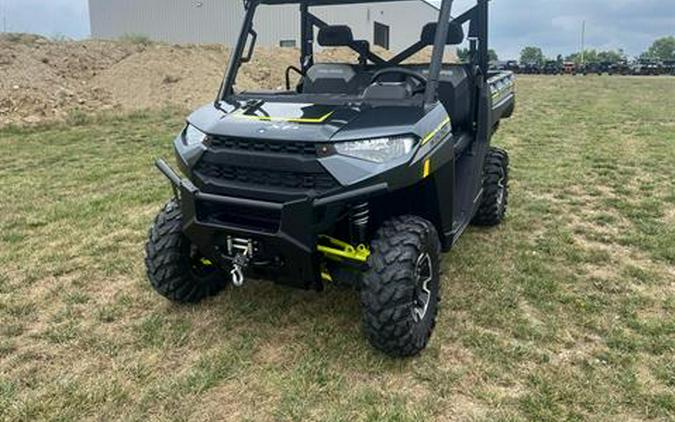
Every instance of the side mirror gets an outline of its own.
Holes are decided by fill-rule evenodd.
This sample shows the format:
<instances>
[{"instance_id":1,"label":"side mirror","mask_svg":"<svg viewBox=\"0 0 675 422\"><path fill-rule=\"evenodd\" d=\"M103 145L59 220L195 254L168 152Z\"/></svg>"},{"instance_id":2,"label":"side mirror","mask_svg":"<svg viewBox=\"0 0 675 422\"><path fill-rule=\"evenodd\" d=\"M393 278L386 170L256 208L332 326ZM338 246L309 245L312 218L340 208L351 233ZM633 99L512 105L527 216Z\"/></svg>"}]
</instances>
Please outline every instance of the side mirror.
<instances>
[{"instance_id":1,"label":"side mirror","mask_svg":"<svg viewBox=\"0 0 675 422\"><path fill-rule=\"evenodd\" d=\"M241 63L246 63L250 62L251 59L254 51L257 40L257 33L255 30L251 29L249 33L250 38L249 45L246 55L241 58Z\"/></svg>"}]
</instances>

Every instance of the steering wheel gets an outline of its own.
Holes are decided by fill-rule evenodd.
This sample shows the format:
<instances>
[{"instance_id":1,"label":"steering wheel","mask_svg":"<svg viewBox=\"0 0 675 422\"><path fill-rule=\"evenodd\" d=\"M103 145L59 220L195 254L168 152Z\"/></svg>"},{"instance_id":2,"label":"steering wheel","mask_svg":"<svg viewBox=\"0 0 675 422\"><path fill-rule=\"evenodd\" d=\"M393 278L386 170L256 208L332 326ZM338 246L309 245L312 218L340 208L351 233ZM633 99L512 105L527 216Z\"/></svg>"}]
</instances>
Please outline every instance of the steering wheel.
<instances>
[{"instance_id":1,"label":"steering wheel","mask_svg":"<svg viewBox=\"0 0 675 422\"><path fill-rule=\"evenodd\" d=\"M392 74L397 74L404 75L418 82L423 86L426 86L428 81L426 77L419 73L411 70L399 67L392 67L390 68L386 68L379 71L374 74L371 80L371 84L375 83L385 75Z\"/></svg>"}]
</instances>

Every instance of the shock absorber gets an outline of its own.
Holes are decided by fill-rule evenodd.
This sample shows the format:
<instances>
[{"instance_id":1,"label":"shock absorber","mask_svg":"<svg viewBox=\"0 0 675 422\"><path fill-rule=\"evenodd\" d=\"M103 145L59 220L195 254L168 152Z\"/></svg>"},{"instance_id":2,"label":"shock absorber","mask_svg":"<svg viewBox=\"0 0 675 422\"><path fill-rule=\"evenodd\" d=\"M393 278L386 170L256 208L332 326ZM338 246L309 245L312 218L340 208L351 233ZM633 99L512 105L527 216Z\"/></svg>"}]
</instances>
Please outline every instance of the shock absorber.
<instances>
[{"instance_id":1,"label":"shock absorber","mask_svg":"<svg viewBox=\"0 0 675 422\"><path fill-rule=\"evenodd\" d=\"M350 212L350 236L353 243L358 244L365 244L367 241L367 234L370 215L369 204L367 201L353 206Z\"/></svg>"}]
</instances>

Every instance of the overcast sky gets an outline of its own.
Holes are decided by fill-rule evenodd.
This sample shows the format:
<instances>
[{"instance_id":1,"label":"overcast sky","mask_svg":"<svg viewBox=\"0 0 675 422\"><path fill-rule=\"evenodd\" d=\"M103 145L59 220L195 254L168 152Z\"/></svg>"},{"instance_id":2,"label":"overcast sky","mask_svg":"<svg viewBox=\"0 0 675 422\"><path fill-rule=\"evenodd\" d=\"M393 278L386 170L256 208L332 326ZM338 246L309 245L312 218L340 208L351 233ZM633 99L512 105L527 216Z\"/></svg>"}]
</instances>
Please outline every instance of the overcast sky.
<instances>
[{"instance_id":1,"label":"overcast sky","mask_svg":"<svg viewBox=\"0 0 675 422\"><path fill-rule=\"evenodd\" d=\"M582 21L587 20L586 44L589 48L606 49L624 48L629 55L636 55L642 52L659 36L675 35L675 0L492 0L491 5L491 46L496 49L502 58L517 58L519 52L525 45L537 45L542 47L547 55L553 57L560 53L565 55L580 49L580 36ZM51 36L65 36L78 39L89 37L89 26L87 0L0 0L0 26L6 20L7 30L14 32L31 32ZM459 13L471 4L471 0L455 0L455 14Z\"/></svg>"}]
</instances>

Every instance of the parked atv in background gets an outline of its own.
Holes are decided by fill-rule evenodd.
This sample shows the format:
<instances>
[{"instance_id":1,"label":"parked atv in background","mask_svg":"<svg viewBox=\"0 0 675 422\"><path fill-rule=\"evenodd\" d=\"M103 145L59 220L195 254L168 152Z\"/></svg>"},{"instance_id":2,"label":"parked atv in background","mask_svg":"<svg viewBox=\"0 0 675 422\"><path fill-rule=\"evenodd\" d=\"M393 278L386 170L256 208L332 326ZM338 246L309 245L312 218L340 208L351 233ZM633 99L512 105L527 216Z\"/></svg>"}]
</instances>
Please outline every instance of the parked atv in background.
<instances>
[{"instance_id":1,"label":"parked atv in background","mask_svg":"<svg viewBox=\"0 0 675 422\"><path fill-rule=\"evenodd\" d=\"M570 61L563 63L563 70L564 74L571 75L576 75L577 71L577 67L575 63Z\"/></svg>"},{"instance_id":2,"label":"parked atv in background","mask_svg":"<svg viewBox=\"0 0 675 422\"><path fill-rule=\"evenodd\" d=\"M548 75L559 75L563 73L563 69L561 63L557 61L546 61L542 70L542 73Z\"/></svg>"},{"instance_id":3,"label":"parked atv in background","mask_svg":"<svg viewBox=\"0 0 675 422\"><path fill-rule=\"evenodd\" d=\"M612 75L611 70L614 63L610 61L604 61L598 63L598 71L599 71L601 75L606 73Z\"/></svg>"},{"instance_id":4,"label":"parked atv in background","mask_svg":"<svg viewBox=\"0 0 675 422\"><path fill-rule=\"evenodd\" d=\"M510 71L514 73L520 73L521 69L520 68L519 62L515 60L508 60L505 65L503 70L506 71Z\"/></svg>"},{"instance_id":5,"label":"parked atv in background","mask_svg":"<svg viewBox=\"0 0 675 422\"><path fill-rule=\"evenodd\" d=\"M662 74L664 75L668 75L675 76L675 60L672 60L668 61L664 61L662 65Z\"/></svg>"},{"instance_id":6,"label":"parked atv in background","mask_svg":"<svg viewBox=\"0 0 675 422\"><path fill-rule=\"evenodd\" d=\"M587 63L581 66L580 71L581 74L585 76L591 74L603 75L603 67L599 64L601 63L593 62L591 63Z\"/></svg>"},{"instance_id":7,"label":"parked atv in background","mask_svg":"<svg viewBox=\"0 0 675 422\"><path fill-rule=\"evenodd\" d=\"M173 144L180 174L161 159L156 164L172 185L174 194L158 215L150 231L145 260L150 284L163 296L177 302L197 302L221 291L228 283L242 287L249 278L269 279L287 286L322 291L326 284L351 284L359 289L365 335L374 347L392 356L412 356L425 349L434 328L439 305L442 252L451 250L469 225L494 226L503 222L508 202L509 162L507 152L490 144L502 118L510 118L515 106L513 73L488 70L488 0L477 0L477 4L456 18L451 17L452 0L441 1L438 20L421 27L418 41L389 60L371 51L368 41L356 39L348 26L325 22L313 13L314 7L364 3L368 0L248 0L239 38L232 51L226 75L216 100L193 113ZM243 91L235 89L239 68L253 56L259 29L254 24L257 9L295 4L300 10L301 56L297 66L288 67L285 91ZM342 47L352 49L359 57L356 63L315 62L314 42L323 47ZM457 46L466 39L463 24L469 27L471 62L463 64L442 63L446 46ZM430 63L402 63L430 45L434 47ZM292 85L289 74L298 73L299 83Z\"/></svg>"},{"instance_id":8,"label":"parked atv in background","mask_svg":"<svg viewBox=\"0 0 675 422\"><path fill-rule=\"evenodd\" d=\"M661 66L658 61L645 59L640 59L634 63L631 67L631 74L638 76L655 76L661 74Z\"/></svg>"},{"instance_id":9,"label":"parked atv in background","mask_svg":"<svg viewBox=\"0 0 675 422\"><path fill-rule=\"evenodd\" d=\"M609 74L612 75L628 75L632 72L630 72L630 67L627 61L626 60L622 60L617 62L613 63L609 66Z\"/></svg>"},{"instance_id":10,"label":"parked atv in background","mask_svg":"<svg viewBox=\"0 0 675 422\"><path fill-rule=\"evenodd\" d=\"M541 66L537 63L524 63L521 68L521 73L524 74L534 75L541 74L542 70Z\"/></svg>"}]
</instances>

